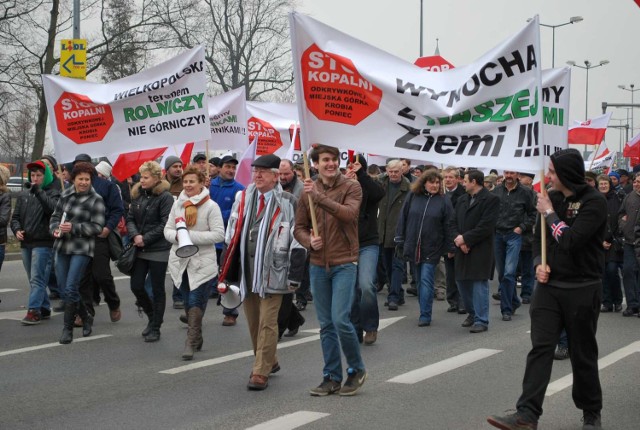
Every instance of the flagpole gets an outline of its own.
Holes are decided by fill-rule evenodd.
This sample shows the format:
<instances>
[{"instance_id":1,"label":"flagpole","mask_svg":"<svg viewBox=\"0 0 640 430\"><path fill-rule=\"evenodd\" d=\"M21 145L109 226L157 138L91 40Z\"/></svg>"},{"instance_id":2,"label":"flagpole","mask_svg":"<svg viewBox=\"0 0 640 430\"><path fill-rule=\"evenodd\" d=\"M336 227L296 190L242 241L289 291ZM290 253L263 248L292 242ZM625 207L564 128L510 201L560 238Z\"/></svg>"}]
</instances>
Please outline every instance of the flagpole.
<instances>
[{"instance_id":1,"label":"flagpole","mask_svg":"<svg viewBox=\"0 0 640 430\"><path fill-rule=\"evenodd\" d=\"M540 218L541 221L540 225L541 255L541 264L544 269L547 265L547 251L546 228L546 220L545 218L541 213ZM540 172L541 182L540 190L543 197L547 198L547 192L545 184L545 173L543 168Z\"/></svg>"},{"instance_id":2,"label":"flagpole","mask_svg":"<svg viewBox=\"0 0 640 430\"><path fill-rule=\"evenodd\" d=\"M589 170L590 172L593 167L594 162L596 157L600 151L600 148L602 144L602 140L601 142L598 146L595 153L594 154L592 159L588 170ZM586 148L586 144L585 147ZM585 150L586 153L586 149Z\"/></svg>"},{"instance_id":3,"label":"flagpole","mask_svg":"<svg viewBox=\"0 0 640 430\"><path fill-rule=\"evenodd\" d=\"M308 195L310 212L312 224L313 234L316 238L318 236L317 222L315 210L315 205L312 199L311 195ZM303 152L303 158L305 175L305 179L311 179L310 172L309 163L306 152Z\"/></svg>"}]
</instances>

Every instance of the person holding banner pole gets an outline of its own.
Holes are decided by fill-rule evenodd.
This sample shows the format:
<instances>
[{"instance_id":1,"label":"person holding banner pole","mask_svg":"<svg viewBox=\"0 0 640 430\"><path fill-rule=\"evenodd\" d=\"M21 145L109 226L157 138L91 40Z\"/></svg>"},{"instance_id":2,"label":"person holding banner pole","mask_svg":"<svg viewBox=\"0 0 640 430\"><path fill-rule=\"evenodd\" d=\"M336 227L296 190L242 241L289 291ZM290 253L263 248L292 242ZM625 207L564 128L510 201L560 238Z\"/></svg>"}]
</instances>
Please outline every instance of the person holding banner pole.
<instances>
[{"instance_id":1,"label":"person holding banner pole","mask_svg":"<svg viewBox=\"0 0 640 430\"><path fill-rule=\"evenodd\" d=\"M516 404L516 412L505 416L491 416L486 419L493 426L504 430L519 429L536 429L542 410L542 406L551 375L555 348L563 328L568 332L569 352L573 373L573 399L576 406L583 411L583 429L601 429L602 394L598 370L598 346L596 334L601 302L602 274L605 260L603 245L607 228L607 200L595 189L587 185L584 176L584 162L577 149L564 149L551 154L548 174L553 188L548 195L538 194L537 209L539 214L537 225L543 226L543 234L534 236L534 263L538 285L533 295L530 309L532 350L528 354L522 386L522 393Z\"/></svg>"},{"instance_id":2,"label":"person holding banner pole","mask_svg":"<svg viewBox=\"0 0 640 430\"><path fill-rule=\"evenodd\" d=\"M294 236L310 253L310 270L311 288L321 329L320 336L324 361L323 380L319 386L310 390L311 396L324 396L339 392L340 396L351 396L357 393L367 378L367 373L363 362L355 329L350 320L350 310L354 298L359 250L358 233L358 215L363 193L359 183L345 178L339 170L339 149L334 147L318 144L312 149L311 158L318 170L318 178L315 182L307 176L304 182L304 190L296 212ZM343 375L340 349L344 354L348 366L346 383L342 385Z\"/></svg>"}]
</instances>

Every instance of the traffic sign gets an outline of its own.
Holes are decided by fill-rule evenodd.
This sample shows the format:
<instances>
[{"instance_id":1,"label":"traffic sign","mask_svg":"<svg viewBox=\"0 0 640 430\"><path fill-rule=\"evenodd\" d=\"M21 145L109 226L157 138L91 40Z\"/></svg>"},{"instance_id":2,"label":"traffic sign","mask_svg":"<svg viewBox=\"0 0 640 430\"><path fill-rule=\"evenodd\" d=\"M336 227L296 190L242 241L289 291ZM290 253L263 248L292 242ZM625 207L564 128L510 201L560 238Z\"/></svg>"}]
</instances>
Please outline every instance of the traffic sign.
<instances>
[{"instance_id":1,"label":"traffic sign","mask_svg":"<svg viewBox=\"0 0 640 430\"><path fill-rule=\"evenodd\" d=\"M82 79L86 79L86 50L87 44L86 39L61 39L60 58L60 75L62 76Z\"/></svg>"}]
</instances>

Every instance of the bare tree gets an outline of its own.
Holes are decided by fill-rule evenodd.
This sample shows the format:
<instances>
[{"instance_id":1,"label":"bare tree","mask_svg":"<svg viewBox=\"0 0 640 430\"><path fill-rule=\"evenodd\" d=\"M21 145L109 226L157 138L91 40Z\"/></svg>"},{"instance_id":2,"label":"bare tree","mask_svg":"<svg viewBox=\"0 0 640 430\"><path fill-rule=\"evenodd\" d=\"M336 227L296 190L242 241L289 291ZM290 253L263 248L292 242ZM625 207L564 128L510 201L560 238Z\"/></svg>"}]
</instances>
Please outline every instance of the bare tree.
<instances>
[{"instance_id":1,"label":"bare tree","mask_svg":"<svg viewBox=\"0 0 640 430\"><path fill-rule=\"evenodd\" d=\"M191 48L198 45L204 46L214 92L227 91L242 86L246 88L247 98L252 100L268 98L273 93L286 92L293 84L287 14L293 4L292 0L150 0L159 19L155 39L162 40L165 48Z\"/></svg>"},{"instance_id":2,"label":"bare tree","mask_svg":"<svg viewBox=\"0 0 640 430\"><path fill-rule=\"evenodd\" d=\"M60 39L59 35L68 34L72 24L72 12L69 8L69 3L58 0L48 0L36 1L25 0L25 4L31 5L27 13L14 13L0 23L0 43L4 47L0 53L0 85L4 85L15 96L24 100L36 100L36 106L31 108L37 112L32 159L41 158L43 152L48 115L41 78L41 74L58 74L59 61L54 48ZM82 4L81 17L89 17L97 13L103 19L96 35L87 34L88 43L87 56L87 75L98 70L112 47L117 46L115 39L135 30L140 34L144 34L143 28L153 21L155 17L146 14L146 0L141 3L140 8L134 10L133 19L129 19L128 26L112 27L111 32L103 31L107 8L104 0L84 0Z\"/></svg>"},{"instance_id":3,"label":"bare tree","mask_svg":"<svg viewBox=\"0 0 640 430\"><path fill-rule=\"evenodd\" d=\"M15 162L17 166L17 175L21 175L25 162L30 161L34 142L34 129L33 125L35 118L34 107L28 103L22 104L15 103L18 109L10 110L5 110L4 115L0 115L0 151L9 159Z\"/></svg>"}]
</instances>

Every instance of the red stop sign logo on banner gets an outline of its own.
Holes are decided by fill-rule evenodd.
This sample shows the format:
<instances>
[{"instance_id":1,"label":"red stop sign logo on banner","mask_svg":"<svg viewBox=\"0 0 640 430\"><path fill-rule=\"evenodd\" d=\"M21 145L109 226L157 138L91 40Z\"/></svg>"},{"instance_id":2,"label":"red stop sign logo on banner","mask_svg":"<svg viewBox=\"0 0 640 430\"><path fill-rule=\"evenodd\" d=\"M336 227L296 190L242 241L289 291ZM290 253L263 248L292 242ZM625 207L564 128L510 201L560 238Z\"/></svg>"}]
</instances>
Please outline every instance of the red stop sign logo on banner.
<instances>
[{"instance_id":1,"label":"red stop sign logo on banner","mask_svg":"<svg viewBox=\"0 0 640 430\"><path fill-rule=\"evenodd\" d=\"M452 64L442 57L438 55L433 55L435 56L420 57L413 63L417 66L425 69L432 72L440 72L449 70L455 68Z\"/></svg>"},{"instance_id":2,"label":"red stop sign logo on banner","mask_svg":"<svg viewBox=\"0 0 640 430\"><path fill-rule=\"evenodd\" d=\"M335 54L322 51L317 45L313 44L302 54L301 62L305 102L309 110L319 119L352 125L356 125L366 118L378 109L382 96L382 91L360 75L351 60Z\"/></svg>"},{"instance_id":3,"label":"red stop sign logo on banner","mask_svg":"<svg viewBox=\"0 0 640 430\"><path fill-rule=\"evenodd\" d=\"M273 153L283 146L280 134L269 122L255 117L252 117L247 120L250 142L257 136L258 138L256 151L256 155L259 156Z\"/></svg>"},{"instance_id":4,"label":"red stop sign logo on banner","mask_svg":"<svg viewBox=\"0 0 640 430\"><path fill-rule=\"evenodd\" d=\"M55 104L54 109L58 132L65 136L77 144L85 144L103 140L113 123L113 116L110 106L94 103L86 96L79 94L64 92Z\"/></svg>"}]
</instances>

